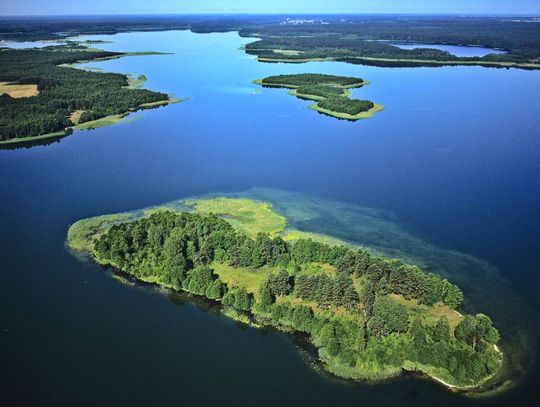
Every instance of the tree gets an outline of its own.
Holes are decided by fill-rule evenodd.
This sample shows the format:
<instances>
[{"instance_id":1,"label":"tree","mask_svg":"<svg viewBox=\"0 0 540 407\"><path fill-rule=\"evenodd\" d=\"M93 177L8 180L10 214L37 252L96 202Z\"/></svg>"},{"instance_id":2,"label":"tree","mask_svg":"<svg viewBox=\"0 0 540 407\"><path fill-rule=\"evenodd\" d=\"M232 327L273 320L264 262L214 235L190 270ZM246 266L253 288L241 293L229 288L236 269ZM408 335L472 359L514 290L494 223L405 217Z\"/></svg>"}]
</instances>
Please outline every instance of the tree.
<instances>
[{"instance_id":1,"label":"tree","mask_svg":"<svg viewBox=\"0 0 540 407\"><path fill-rule=\"evenodd\" d=\"M320 337L321 345L326 348L327 352L332 356L336 356L339 352L339 345L333 324L330 322L323 326L321 330Z\"/></svg>"},{"instance_id":2,"label":"tree","mask_svg":"<svg viewBox=\"0 0 540 407\"><path fill-rule=\"evenodd\" d=\"M275 296L283 296L288 295L292 291L292 287L291 278L286 270L282 269L279 273L269 275L266 284L269 291Z\"/></svg>"},{"instance_id":3,"label":"tree","mask_svg":"<svg viewBox=\"0 0 540 407\"><path fill-rule=\"evenodd\" d=\"M248 293L244 288L238 288L240 289L236 290L235 296L234 307L239 310L244 311L249 311L251 308L252 301L251 297Z\"/></svg>"},{"instance_id":4,"label":"tree","mask_svg":"<svg viewBox=\"0 0 540 407\"><path fill-rule=\"evenodd\" d=\"M408 316L406 308L402 305L397 303L387 296L377 296L374 303L372 316L367 323L368 330L372 336L384 336L394 332L406 332L408 327Z\"/></svg>"},{"instance_id":5,"label":"tree","mask_svg":"<svg viewBox=\"0 0 540 407\"><path fill-rule=\"evenodd\" d=\"M473 347L473 349L475 348L478 340L478 333L476 327L476 321L475 317L470 315L466 315L462 321L458 324L455 330L455 337L460 341L467 343Z\"/></svg>"},{"instance_id":6,"label":"tree","mask_svg":"<svg viewBox=\"0 0 540 407\"><path fill-rule=\"evenodd\" d=\"M221 299L225 291L225 287L223 283L218 279L217 279L212 283L210 284L206 290L206 296L210 299L216 300Z\"/></svg>"},{"instance_id":7,"label":"tree","mask_svg":"<svg viewBox=\"0 0 540 407\"><path fill-rule=\"evenodd\" d=\"M476 320L476 327L479 337L483 340L491 344L495 344L499 341L500 337L499 333L497 329L493 327L491 319L487 315L481 314L477 314L475 318Z\"/></svg>"},{"instance_id":8,"label":"tree","mask_svg":"<svg viewBox=\"0 0 540 407\"><path fill-rule=\"evenodd\" d=\"M266 284L263 284L260 289L259 292L259 303L261 310L266 311L267 311L274 302L275 300L272 294L268 288Z\"/></svg>"},{"instance_id":9,"label":"tree","mask_svg":"<svg viewBox=\"0 0 540 407\"><path fill-rule=\"evenodd\" d=\"M364 310L364 314L366 318L370 318L372 314L374 304L376 295L375 292L375 285L372 281L368 279L365 283L359 298Z\"/></svg>"},{"instance_id":10,"label":"tree","mask_svg":"<svg viewBox=\"0 0 540 407\"><path fill-rule=\"evenodd\" d=\"M222 300L222 304L229 307L234 307L236 298L235 293L234 291L229 291L223 296Z\"/></svg>"},{"instance_id":11,"label":"tree","mask_svg":"<svg viewBox=\"0 0 540 407\"><path fill-rule=\"evenodd\" d=\"M450 327L449 322L447 317L441 317L433 328L432 337L434 341L439 342L448 342L450 339Z\"/></svg>"}]
</instances>

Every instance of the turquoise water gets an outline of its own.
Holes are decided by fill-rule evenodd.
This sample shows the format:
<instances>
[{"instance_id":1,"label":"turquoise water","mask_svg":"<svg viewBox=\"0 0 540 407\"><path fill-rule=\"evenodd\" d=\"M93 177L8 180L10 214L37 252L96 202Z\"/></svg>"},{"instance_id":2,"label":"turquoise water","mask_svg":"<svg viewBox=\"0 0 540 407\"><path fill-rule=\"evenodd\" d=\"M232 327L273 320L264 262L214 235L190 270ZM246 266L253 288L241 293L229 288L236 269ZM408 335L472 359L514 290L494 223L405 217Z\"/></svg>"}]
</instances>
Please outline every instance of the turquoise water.
<instances>
[{"instance_id":1,"label":"turquoise water","mask_svg":"<svg viewBox=\"0 0 540 407\"><path fill-rule=\"evenodd\" d=\"M462 57L482 57L486 55L493 54L497 55L506 53L504 51L490 48L473 46L465 46L451 45L437 44L415 43L407 43L391 42L390 44L401 49L410 50L421 48L427 48L436 49L447 52L455 56Z\"/></svg>"},{"instance_id":2,"label":"turquoise water","mask_svg":"<svg viewBox=\"0 0 540 407\"><path fill-rule=\"evenodd\" d=\"M147 75L147 88L171 93L186 100L178 104L134 114L120 124L91 131L75 131L73 135L46 146L0 151L2 266L0 277L0 384L0 400L6 405L72 406L174 404L191 405L239 405L247 395L258 405L345 405L365 403L372 405L506 405L510 400L530 406L536 396L531 390L538 379L537 364L526 375L520 369L533 363L539 326L533 314L538 310L538 271L535 255L540 239L540 164L537 158L540 151L540 72L464 67L395 69L357 66L331 62L296 65L259 63L239 48L249 41L234 33L198 35L183 31L88 37L114 42L98 45L107 50L169 52L173 55L136 56L84 65L109 71ZM452 394L434 383L408 377L373 386L348 383L320 374L297 348L297 343L285 335L243 327L181 296L170 297L150 287L120 284L101 268L71 255L64 245L68 225L83 217L136 209L190 196L217 193L238 194L271 201L297 228L329 234L403 258L445 275L465 288L467 309L491 314L504 335L503 348L510 355L526 355L510 362L510 377L522 379L512 391L488 400L473 400ZM308 109L309 102L298 100L280 89L263 89L250 82L270 74L312 72L360 76L372 82L352 95L385 105L385 110L366 121L339 121Z\"/></svg>"}]
</instances>

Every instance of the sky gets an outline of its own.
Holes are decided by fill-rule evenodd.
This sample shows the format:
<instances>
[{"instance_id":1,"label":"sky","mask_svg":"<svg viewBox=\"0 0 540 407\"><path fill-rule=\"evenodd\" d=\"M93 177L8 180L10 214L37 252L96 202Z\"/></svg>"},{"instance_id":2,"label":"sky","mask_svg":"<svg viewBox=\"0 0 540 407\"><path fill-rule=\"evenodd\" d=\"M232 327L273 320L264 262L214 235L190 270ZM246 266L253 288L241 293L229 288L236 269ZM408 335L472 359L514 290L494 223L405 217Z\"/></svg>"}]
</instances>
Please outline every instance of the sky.
<instances>
[{"instance_id":1,"label":"sky","mask_svg":"<svg viewBox=\"0 0 540 407\"><path fill-rule=\"evenodd\" d=\"M302 13L376 13L481 14L503 14L540 15L540 0L85 0L81 1L67 0L0 0L0 15L53 15L118 14L184 14L207 13L275 13L283 14Z\"/></svg>"}]
</instances>

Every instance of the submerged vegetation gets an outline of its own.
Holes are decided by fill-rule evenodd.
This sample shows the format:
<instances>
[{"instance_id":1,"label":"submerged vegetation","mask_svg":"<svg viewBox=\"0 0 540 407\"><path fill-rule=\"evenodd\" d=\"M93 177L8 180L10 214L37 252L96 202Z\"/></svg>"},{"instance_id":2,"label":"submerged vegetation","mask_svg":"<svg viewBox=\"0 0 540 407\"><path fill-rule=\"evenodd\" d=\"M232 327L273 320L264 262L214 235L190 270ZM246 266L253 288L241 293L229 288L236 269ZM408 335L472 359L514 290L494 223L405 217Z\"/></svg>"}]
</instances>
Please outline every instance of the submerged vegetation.
<instances>
[{"instance_id":1,"label":"submerged vegetation","mask_svg":"<svg viewBox=\"0 0 540 407\"><path fill-rule=\"evenodd\" d=\"M15 142L50 135L69 134L74 126L85 128L92 128L94 122L98 125L118 121L126 114L137 109L154 107L173 102L167 94L137 88L144 77L129 81L127 75L75 69L65 65L83 61L100 60L120 57L128 54L96 50L71 45L69 46L53 46L40 49L0 49L0 80L3 88L9 87L13 90L24 86L26 90L33 89L32 93L28 92L22 97L17 97L8 91L0 96L0 142Z\"/></svg>"},{"instance_id":2,"label":"submerged vegetation","mask_svg":"<svg viewBox=\"0 0 540 407\"><path fill-rule=\"evenodd\" d=\"M349 89L364 86L367 82L359 78L342 76L319 74L305 74L281 75L271 76L254 82L263 86L270 87L278 87L291 89L290 94L302 99L313 100L317 102L308 107L321 113L341 119L356 120L369 117L376 112L382 110L382 106L374 104L373 102L366 100L351 99Z\"/></svg>"},{"instance_id":3,"label":"submerged vegetation","mask_svg":"<svg viewBox=\"0 0 540 407\"><path fill-rule=\"evenodd\" d=\"M222 303L225 314L243 320L276 327L285 331L306 333L317 348L322 363L328 371L341 377L359 380L378 380L399 374L403 369L420 371L450 386L464 388L477 386L496 372L502 363L501 355L495 346L500 337L489 318L483 314L462 316L458 311L463 299L462 291L446 279L397 260L385 259L364 248L325 243L313 235L316 240L303 238L287 241L282 237L295 232L286 230L284 219L267 204L243 199L216 198L185 201L195 212L181 212L171 207L156 208L136 214L120 214L87 219L75 223L69 230L68 243L73 249L87 251L101 264L112 266L139 279L175 290L182 290Z\"/></svg>"}]
</instances>

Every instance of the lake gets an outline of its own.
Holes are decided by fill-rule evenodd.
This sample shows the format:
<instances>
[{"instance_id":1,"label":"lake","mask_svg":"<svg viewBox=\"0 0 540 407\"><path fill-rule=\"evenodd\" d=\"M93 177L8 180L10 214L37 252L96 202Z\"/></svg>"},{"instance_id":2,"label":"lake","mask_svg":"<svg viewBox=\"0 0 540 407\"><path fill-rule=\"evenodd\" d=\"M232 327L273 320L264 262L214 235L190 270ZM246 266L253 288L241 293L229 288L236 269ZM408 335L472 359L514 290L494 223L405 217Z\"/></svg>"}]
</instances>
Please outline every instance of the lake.
<instances>
[{"instance_id":1,"label":"lake","mask_svg":"<svg viewBox=\"0 0 540 407\"><path fill-rule=\"evenodd\" d=\"M490 48L473 46L464 46L454 45L436 44L414 43L408 43L390 42L387 44L397 47L401 49L410 50L421 48L429 48L444 51L458 57L482 57L491 54L497 54L495 55L505 54L505 51Z\"/></svg>"},{"instance_id":2,"label":"lake","mask_svg":"<svg viewBox=\"0 0 540 407\"><path fill-rule=\"evenodd\" d=\"M121 51L162 51L172 55L148 55L84 64L87 68L146 75L148 88L186 99L181 103L133 114L119 124L90 131L78 131L54 144L0 151L2 270L0 274L0 399L2 405L68 406L180 404L184 406L257 404L262 406L297 405L444 406L533 404L540 371L536 362L526 374L521 368L535 358L538 335L539 281L536 255L540 242L540 115L540 71L475 67L383 68L325 62L302 64L264 64L245 54L240 47L251 41L234 33L194 34L187 30L86 37L110 41L98 47ZM507 377L519 382L514 389L489 399L472 399L451 393L431 381L407 377L376 385L350 383L324 375L298 340L280 333L241 326L205 306L179 295L171 297L150 286L125 284L87 259L74 256L65 246L67 228L76 220L90 216L130 210L206 193L249 196L270 201L299 229L326 233L417 262L448 277L464 288L467 310L489 313L503 335L503 350L511 357ZM386 107L371 119L354 122L336 120L307 109L310 102L298 100L282 89L262 89L250 81L270 75L303 72L358 76L371 82L367 87L353 90L353 97L369 99Z\"/></svg>"}]
</instances>

